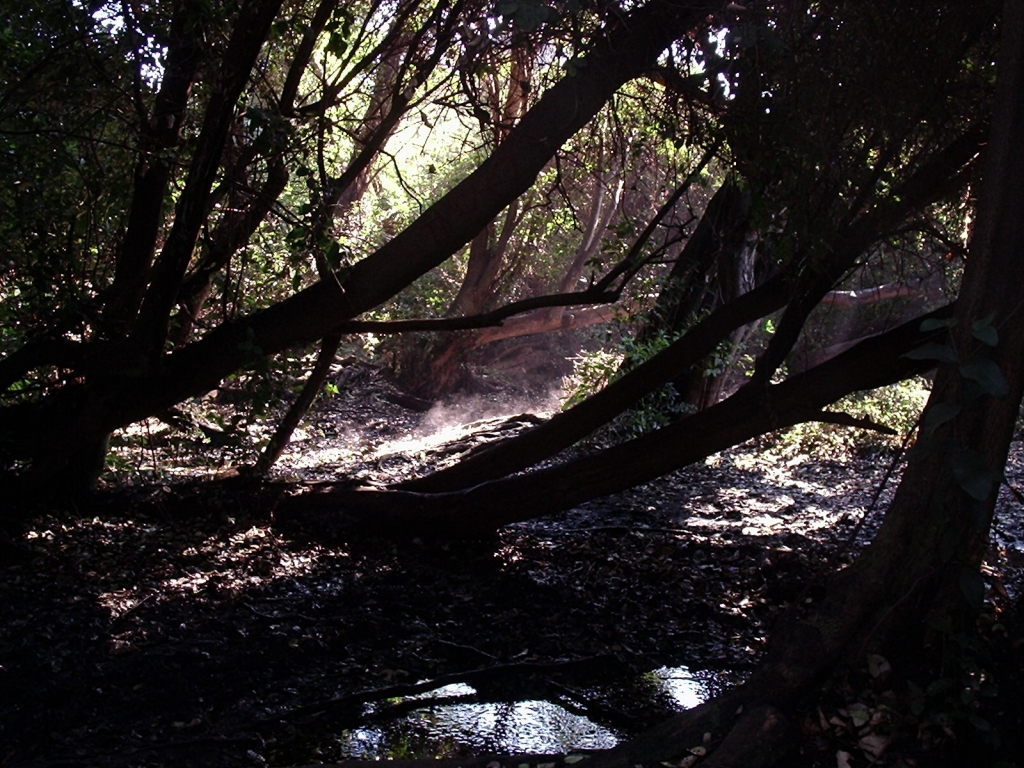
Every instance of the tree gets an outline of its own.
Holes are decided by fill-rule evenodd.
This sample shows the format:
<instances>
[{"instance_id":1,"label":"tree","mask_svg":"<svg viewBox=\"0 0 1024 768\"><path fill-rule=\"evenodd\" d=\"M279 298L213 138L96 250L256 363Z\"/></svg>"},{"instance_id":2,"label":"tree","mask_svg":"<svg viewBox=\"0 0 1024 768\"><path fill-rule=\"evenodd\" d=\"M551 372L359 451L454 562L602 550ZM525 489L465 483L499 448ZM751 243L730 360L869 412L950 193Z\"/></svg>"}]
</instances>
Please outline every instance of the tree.
<instances>
[{"instance_id":1,"label":"tree","mask_svg":"<svg viewBox=\"0 0 1024 768\"><path fill-rule=\"evenodd\" d=\"M326 484L277 501L280 518L305 516L326 527L473 534L635 485L753 436L806 420L857 421L826 409L839 397L942 365L921 430L920 449L874 542L852 567L833 575L823 602L781 624L764 664L747 684L598 759L602 768L670 757L708 730L723 741L705 765L770 763L799 695L868 648L897 660L919 644L925 615L961 624L976 610L961 598L974 593L1001 467L1024 386L1024 326L1015 316L1020 291L1024 156L1011 150L1024 121L1024 4L1006 0L1001 25L999 80L990 132L992 3L902 7L898 34L878 35L892 9L877 2L705 7L652 0L627 12L604 6L559 17L575 33L564 76L545 90L480 164L401 231L362 258L347 259L328 230L331 213L367 170L418 93L459 68L440 71L454 42L475 46L493 21L473 2L368 4L355 11L331 0L310 4L252 0L213 11L213 4L179 0L106 15L66 3L44 3L8 27L0 117L7 169L32 191L4 190L3 205L22 214L3 221L9 242L4 333L0 443L9 466L25 471L34 489L56 485L75 491L90 483L110 432L215 387L225 376L277 352L380 326L358 320L470 243L526 192L569 139L582 130L627 81L650 74L681 106L672 119L728 148L729 171L757 194L716 239L733 244L756 231L772 276L697 317L679 339L593 397L521 437L445 471L383 491ZM934 237L937 205L962 199L984 145L987 156L970 255L957 305L905 323L808 370L783 378L782 369L811 313L859 263L884 256L882 244L901 237L925 243ZM781 311L747 384L718 404L601 452L548 468L524 472L695 367L737 329ZM258 234L291 244L313 273L277 290L247 313L211 309L209 297ZM586 292L536 299L475 317L392 324L390 329L487 326L515 311L613 299L651 258L653 235L677 201L670 194L620 260ZM515 32L542 29L554 6L525 3L502 22ZM348 120L358 128L347 153L327 151L327 135ZM285 168L301 159L306 195L289 186ZM70 106L42 86L67 83L78 89ZM295 43L293 56L270 53L269 41ZM270 216L301 196L301 213Z\"/></svg>"},{"instance_id":2,"label":"tree","mask_svg":"<svg viewBox=\"0 0 1024 768\"><path fill-rule=\"evenodd\" d=\"M31 400L18 399L0 414L0 431L9 461L30 463L35 485L78 487L89 481L110 431L210 389L225 376L257 359L344 330L342 323L382 303L424 273L446 260L526 189L564 141L585 125L622 83L642 73L671 41L705 19L702 10L656 3L638 9L626 20L610 15L595 29L585 67L551 87L486 161L399 234L366 258L337 270L271 306L239 318L227 318L199 339L168 352L172 318L201 233L217 211L226 147L239 136L248 147L240 156L249 164L275 156L289 137L291 115L316 114L334 104L340 90L384 54L388 38L378 42L365 28L359 33L374 43L362 58L347 56L350 67L322 85L320 98L296 107L294 82L309 68L314 46L300 43L297 56L286 64L283 107L268 75L249 96L245 90L267 37L281 32L274 24L283 5L279 2L244 2L233 16L216 19L228 43L195 50L212 19L200 5L183 1L159 7L158 21L168 27L155 40L167 46L166 67L155 95L145 93L139 40L146 40L148 20L134 20L124 57L135 62L139 136L132 199L109 286L94 290L95 317L74 339L46 324L4 360L2 380L10 387L38 370L50 371L53 382ZM419 56L404 72L402 99L415 92L449 46L461 24L479 12L467 3L433 7L411 1L396 15L415 29ZM319 7L330 8L328 44L343 48L347 14L334 2ZM179 131L196 106L202 113L194 142L181 143ZM180 150L188 168L177 190L170 179L179 166L162 159ZM65 7L63 14L80 14L76 22L100 35L97 19ZM244 93L251 100L241 125L235 115ZM173 211L166 220L163 212L173 198ZM10 118L21 121L26 106ZM372 4L366 20L381 9ZM276 111L255 104L278 104ZM204 88L194 88L202 72Z\"/></svg>"},{"instance_id":3,"label":"tree","mask_svg":"<svg viewBox=\"0 0 1024 768\"><path fill-rule=\"evenodd\" d=\"M1014 149L1014 138L1024 127L1024 2L1008 0L1003 9L996 105L970 255L955 313L936 314L857 346L872 345L854 360L848 352L779 386L796 386L803 376L818 373L817 381L799 392L801 400L837 378L824 372L828 366L854 376L882 356L907 351L890 360L890 374L903 375L914 361L940 362L937 381L921 424L919 446L873 543L854 563L830 577L824 597L810 608L798 607L775 629L766 659L746 683L592 760L600 768L637 765L655 760L676 759L711 733L710 754L701 764L712 766L767 766L781 763L786 756L801 698L841 665L863 664L864 654L879 654L898 667L910 666L934 629L949 632L970 626L982 600L980 568L1002 468L1024 390L1021 356L1024 326L1016 317L1024 271L1020 256L1024 206L1023 159ZM784 415L793 404L781 393L757 403ZM704 426L720 404L696 416ZM748 424L757 417L748 413L737 421ZM588 478L597 483L602 475L594 471ZM843 367L843 357L855 363Z\"/></svg>"},{"instance_id":4,"label":"tree","mask_svg":"<svg viewBox=\"0 0 1024 768\"><path fill-rule=\"evenodd\" d=\"M969 626L981 603L979 570L987 543L995 497L1024 388L1020 357L1024 326L1015 319L1024 267L1020 258L1021 214L1024 209L1021 159L1012 139L1024 126L1024 3L1010 0L1003 7L996 110L986 159L976 227L955 317L934 326L951 328L949 344L920 350L922 357L936 352L944 357L922 424L919 454L910 464L875 540L853 565L831 577L824 601L803 616L792 616L776 632L765 664L733 695L688 714L642 741L654 744L696 726L687 736L692 739L713 712L722 715L743 701L751 707L720 747L727 755L712 764L765 765L778 758L771 753L787 726L783 710L793 705L794 696L825 676L838 663L857 663L864 653L877 652L903 663L921 648L928 624L948 630ZM628 745L617 758L598 761L602 765L641 759L642 750Z\"/></svg>"},{"instance_id":5,"label":"tree","mask_svg":"<svg viewBox=\"0 0 1024 768\"><path fill-rule=\"evenodd\" d=\"M963 184L958 174L978 135L959 90L943 88L942 69L964 78L950 63L985 29L982 20L958 27L943 21L936 30L935 52L948 42L952 51L924 67L907 62L919 76L901 85L901 109L891 110L892 94L861 101L837 100L813 146L792 146L793 125L804 122L816 102L781 83L803 71L788 52L820 56L832 39L852 48L848 88L871 82L887 62L860 54L859 43L823 13L808 20L785 11L776 23L794 30L783 47L758 43L779 35L761 18L651 2L622 20L613 13L591 17L589 52L539 98L484 162L394 237L364 259L347 259L338 245L323 240L323 213L365 170L420 87L427 87L464 23L481 17L474 5L430 6L412 1L384 23L381 6L370 4L361 18L326 0L310 10L293 9L310 22L302 36L278 22L281 4L250 2L223 19L187 2L169 3L148 16L124 18L125 32L113 36L94 15L61 7L94 37L118 42L134 83L135 163L123 231L107 246L109 277L82 286L78 326L67 331L49 317L14 338L0 371L7 386L39 382L35 396L13 395L0 416L8 460L28 463L37 485L81 487L93 476L110 431L211 389L226 375L277 352L367 326L347 321L385 301L467 244L530 186L564 142L588 123L623 83L650 70L673 41L700 39L674 48L670 59L689 62L699 47L711 72L682 81L661 68L658 76L705 109L718 109L738 170L764 190L763 204L752 216L771 237L781 279L759 296L791 283L776 299L789 307L755 377L763 385L785 357L812 307L872 245ZM235 308L203 315L208 332L193 341L187 336L211 280L225 279L257 231L273 232L268 217L280 192L289 156L309 158L300 170L311 192L288 236L303 260L313 254L320 276L290 296L270 280L267 293L285 296L241 316ZM618 266L577 297L556 297L551 303L607 301L651 258L647 250L656 219ZM358 82L386 82L385 117L336 117L343 91ZM323 149L330 126L344 118L362 125L350 163L336 176ZM737 88L735 100L684 90L698 80L717 86L729 80L763 79L763 89ZM260 60L263 44L274 35L296 40L295 57ZM24 121L33 102L23 87L9 100L11 126ZM146 81L148 50L166 43L160 80ZM729 31L733 53L728 58L709 51L715 29ZM884 129L865 135L852 128L880 113ZM772 165L756 164L762 156L791 158L792 169ZM197 33L213 23L223 28L215 45ZM806 84L808 94L834 87L814 74ZM195 138L185 143L182 133L195 114ZM924 130L921 115L938 116L946 114ZM398 74L374 81L373 68ZM866 10L853 26L876 20ZM846 241L829 251L837 233ZM583 16L565 16L577 28ZM313 67L314 54L327 66Z\"/></svg>"},{"instance_id":6,"label":"tree","mask_svg":"<svg viewBox=\"0 0 1024 768\"><path fill-rule=\"evenodd\" d=\"M649 140L645 128L660 105L648 89L635 82L623 89L581 132L562 147L558 155L541 173L537 184L473 239L466 251L465 268L458 289L444 313L446 317L472 317L517 297L570 294L597 280L601 263L613 262L616 240L625 242L631 230L644 226L652 204L651 189L657 192L680 172L678 165L689 162L697 147L682 150ZM461 367L470 353L496 341L580 328L614 319L615 310L605 306L584 308L557 306L528 311L496 326L400 342L398 377L403 387L417 395L433 399L473 383ZM523 83L534 90L525 74L529 68L514 59L507 77L509 92L499 99L492 67L486 70L488 102L475 99L476 112L490 128L489 142L496 145L515 122L515 110L526 109L526 96L518 91ZM714 151L705 151L682 191L700 186L694 180L713 161ZM661 261L682 238L681 226L666 227L672 244L662 247ZM629 287L612 291L615 298L626 301ZM644 114L627 114L639 102Z\"/></svg>"}]
</instances>

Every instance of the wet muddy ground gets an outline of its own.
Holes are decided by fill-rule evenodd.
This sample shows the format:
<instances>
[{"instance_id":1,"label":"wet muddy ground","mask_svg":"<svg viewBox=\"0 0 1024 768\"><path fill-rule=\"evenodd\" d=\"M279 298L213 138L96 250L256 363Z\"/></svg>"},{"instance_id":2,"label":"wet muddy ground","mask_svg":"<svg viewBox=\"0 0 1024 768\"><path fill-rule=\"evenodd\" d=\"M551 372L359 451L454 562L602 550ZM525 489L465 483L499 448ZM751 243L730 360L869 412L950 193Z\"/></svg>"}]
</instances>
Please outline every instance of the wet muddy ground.
<instances>
[{"instance_id":1,"label":"wet muddy ground","mask_svg":"<svg viewBox=\"0 0 1024 768\"><path fill-rule=\"evenodd\" d=\"M895 480L877 494L890 457L780 459L746 445L649 485L553 517L504 529L495 540L483 542L312 541L300 531L278 531L260 514L227 502L215 513L187 517L150 503L98 517L40 513L24 540L36 559L3 567L0 589L0 765L167 766L300 765L360 757L433 757L555 745L557 752L607 744L593 738L627 738L683 704L652 672L696 680L697 697L742 678L761 654L769 629L788 606L814 600L824 574L849 560L877 523ZM438 451L438 444L457 437L369 391L360 410L342 398L327 402L281 463L281 476L400 475L426 460L447 461L465 445ZM1001 503L1000 546L992 553L992 588L1014 598L1021 529L1018 508L1009 496ZM468 710L488 720L472 733L438 726L439 716L414 697L444 685L438 695L465 705L497 708ZM549 741L508 738L516 702L550 702L586 721L545 713L530 715ZM147 499L176 493L172 471L146 490ZM154 449L145 448L128 461L159 460ZM1010 482L1021 480L1017 443Z\"/></svg>"}]
</instances>

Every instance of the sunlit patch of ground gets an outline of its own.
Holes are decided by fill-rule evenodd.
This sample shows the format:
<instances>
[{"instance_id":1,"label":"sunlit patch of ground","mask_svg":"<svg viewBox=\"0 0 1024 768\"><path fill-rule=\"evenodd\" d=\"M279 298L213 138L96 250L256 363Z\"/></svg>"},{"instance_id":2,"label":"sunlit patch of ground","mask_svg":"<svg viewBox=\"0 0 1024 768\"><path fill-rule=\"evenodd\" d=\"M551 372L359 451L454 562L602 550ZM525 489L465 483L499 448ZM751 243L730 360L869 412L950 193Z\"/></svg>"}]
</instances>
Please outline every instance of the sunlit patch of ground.
<instances>
[{"instance_id":1,"label":"sunlit patch of ground","mask_svg":"<svg viewBox=\"0 0 1024 768\"><path fill-rule=\"evenodd\" d=\"M427 466L436 469L450 465L475 444L502 436L501 431L510 428L503 422L528 412L535 419L547 418L550 413L538 409L537 405L520 401L496 402L479 399L469 399L455 404L440 405L425 414L417 414L390 408L385 419L370 419L364 428L357 428L346 420L332 430L332 435L316 437L316 428L310 427L303 435L294 437L289 447L278 462L276 472L283 476L296 475L312 479L346 477L392 482L422 471ZM349 418L348 414L338 413L343 420Z\"/></svg>"}]
</instances>

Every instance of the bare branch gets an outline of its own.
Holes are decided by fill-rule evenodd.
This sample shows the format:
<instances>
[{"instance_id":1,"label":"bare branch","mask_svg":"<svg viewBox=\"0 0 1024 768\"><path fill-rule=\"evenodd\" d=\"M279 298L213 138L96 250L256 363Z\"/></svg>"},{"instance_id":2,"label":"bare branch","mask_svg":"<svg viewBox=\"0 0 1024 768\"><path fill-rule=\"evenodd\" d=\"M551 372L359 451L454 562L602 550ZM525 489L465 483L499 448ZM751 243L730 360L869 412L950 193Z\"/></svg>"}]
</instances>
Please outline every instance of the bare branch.
<instances>
[{"instance_id":1,"label":"bare branch","mask_svg":"<svg viewBox=\"0 0 1024 768\"><path fill-rule=\"evenodd\" d=\"M467 330L497 326L506 318L541 308L574 306L612 303L619 297L616 293L591 289L582 292L562 293L530 298L514 302L492 311L471 316L451 318L422 319L387 321L347 321L338 325L336 331L342 333L399 333L415 331L448 331Z\"/></svg>"}]
</instances>

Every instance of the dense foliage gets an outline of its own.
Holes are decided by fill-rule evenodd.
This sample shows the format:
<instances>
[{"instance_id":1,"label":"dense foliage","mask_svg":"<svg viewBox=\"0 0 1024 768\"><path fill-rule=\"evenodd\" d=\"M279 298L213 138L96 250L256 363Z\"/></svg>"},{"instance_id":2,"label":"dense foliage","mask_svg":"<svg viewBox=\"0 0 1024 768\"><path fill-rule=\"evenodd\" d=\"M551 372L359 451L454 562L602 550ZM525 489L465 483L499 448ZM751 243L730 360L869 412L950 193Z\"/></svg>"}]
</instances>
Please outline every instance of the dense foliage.
<instances>
[{"instance_id":1,"label":"dense foliage","mask_svg":"<svg viewBox=\"0 0 1024 768\"><path fill-rule=\"evenodd\" d=\"M111 432L207 392L247 370L260 375L245 386L258 403L290 394L266 386L301 374L303 354L322 338L320 372L342 338L359 331L369 353L384 353L407 388L430 398L467 384L462 365L472 348L511 336L584 326L613 316L599 305L618 301L616 343L651 356L753 290L778 291L757 310L725 328L707 357L674 374L674 415L713 404L746 382L767 384L790 356L883 330L908 317L884 303L869 323L811 315L828 292L939 276L953 287L969 226L972 162L984 133L991 91L994 8L974 3L913 4L895 18L883 4L731 5L712 10L656 1L627 10L608 3L361 2L167 0L128 4L47 0L5 22L0 126L4 244L0 441L8 467L34 483L76 490L93 482ZM751 323L786 307L768 335ZM510 301L519 315L495 329ZM428 337L393 333L410 328L436 332Z\"/></svg>"}]
</instances>

